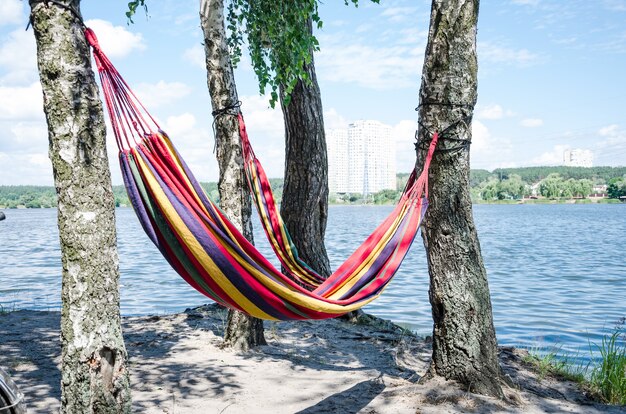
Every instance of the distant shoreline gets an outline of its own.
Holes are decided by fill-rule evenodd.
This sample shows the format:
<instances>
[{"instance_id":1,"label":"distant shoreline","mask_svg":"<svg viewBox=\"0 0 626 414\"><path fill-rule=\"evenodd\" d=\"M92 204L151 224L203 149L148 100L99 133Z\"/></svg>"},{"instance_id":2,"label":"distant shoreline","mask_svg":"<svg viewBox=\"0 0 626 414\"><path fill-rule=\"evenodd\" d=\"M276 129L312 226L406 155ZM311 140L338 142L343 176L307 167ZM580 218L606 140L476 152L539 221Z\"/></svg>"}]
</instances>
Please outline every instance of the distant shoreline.
<instances>
[{"instance_id":1,"label":"distant shoreline","mask_svg":"<svg viewBox=\"0 0 626 414\"><path fill-rule=\"evenodd\" d=\"M480 200L476 201L472 201L472 205L518 205L522 204L537 205L551 205L574 204L580 205L599 204L626 204L626 201L621 201L617 199L601 198L597 199L564 199L560 200L546 199L503 200L496 200L486 201ZM395 203L372 204L370 203L329 203L329 207L356 207L354 206L365 207L395 206ZM31 210L54 209L57 207L30 207L22 206L12 207L0 206L0 210ZM120 205L115 208L132 208L132 206L126 205Z\"/></svg>"}]
</instances>

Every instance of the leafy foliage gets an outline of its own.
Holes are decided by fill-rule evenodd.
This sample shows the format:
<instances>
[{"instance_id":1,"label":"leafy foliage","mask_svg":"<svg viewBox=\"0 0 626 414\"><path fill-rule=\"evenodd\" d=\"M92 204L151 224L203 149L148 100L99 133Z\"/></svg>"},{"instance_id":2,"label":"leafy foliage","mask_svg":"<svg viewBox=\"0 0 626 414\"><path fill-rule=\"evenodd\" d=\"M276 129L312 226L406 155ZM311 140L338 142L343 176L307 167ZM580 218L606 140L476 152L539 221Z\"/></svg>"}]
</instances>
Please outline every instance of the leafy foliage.
<instances>
[{"instance_id":1,"label":"leafy foliage","mask_svg":"<svg viewBox=\"0 0 626 414\"><path fill-rule=\"evenodd\" d=\"M254 71L259 82L260 93L264 95L267 88L271 89L270 104L273 108L278 100L279 89L282 85L284 96L284 104L289 105L290 95L298 81L311 82L304 67L312 61L314 52L319 50L319 42L312 31L313 25L320 30L324 24L318 12L319 0L229 0L226 6L226 17L231 61L235 67L241 60L243 46L247 43ZM147 0L134 0L129 2L126 14L129 23L134 23L132 19L138 8L143 7L147 15ZM357 8L359 0L343 0L346 6L352 4ZM376 4L381 0L369 0Z\"/></svg>"},{"instance_id":2,"label":"leafy foliage","mask_svg":"<svg viewBox=\"0 0 626 414\"><path fill-rule=\"evenodd\" d=\"M128 3L128 11L125 13L128 20L129 25L130 24L134 23L133 19L131 18L135 15L137 8L142 7L147 15L148 11L147 4L144 2L147 0L133 0Z\"/></svg>"},{"instance_id":3,"label":"leafy foliage","mask_svg":"<svg viewBox=\"0 0 626 414\"><path fill-rule=\"evenodd\" d=\"M607 193L610 198L618 199L621 197L626 197L626 177L622 178L616 178L610 181L607 187Z\"/></svg>"},{"instance_id":4,"label":"leafy foliage","mask_svg":"<svg viewBox=\"0 0 626 414\"><path fill-rule=\"evenodd\" d=\"M264 94L267 88L271 89L270 105L274 107L278 99L279 87L283 88L285 106L289 103L291 93L299 80L311 82L304 67L312 61L313 52L319 50L319 42L313 33L312 25L320 29L324 26L318 11L319 0L231 0L227 7L227 28L230 34L228 39L233 65L237 65L241 58L243 45L247 41L253 68L259 82L260 93ZM358 7L358 0L343 0L346 5L353 4ZM370 0L378 4L379 0Z\"/></svg>"},{"instance_id":5,"label":"leafy foliage","mask_svg":"<svg viewBox=\"0 0 626 414\"><path fill-rule=\"evenodd\" d=\"M586 198L592 191L593 186L591 180L585 179L576 180L572 178L565 180L559 174L553 173L540 182L539 189L542 196L549 198L555 198L562 197L566 198L579 197Z\"/></svg>"},{"instance_id":6,"label":"leafy foliage","mask_svg":"<svg viewBox=\"0 0 626 414\"><path fill-rule=\"evenodd\" d=\"M56 193L54 187L36 186L0 186L0 206L7 208L13 208L22 207L29 208L56 207L57 203Z\"/></svg>"},{"instance_id":7,"label":"leafy foliage","mask_svg":"<svg viewBox=\"0 0 626 414\"><path fill-rule=\"evenodd\" d=\"M51 208L57 206L57 195L54 187L48 186L0 186L0 207L5 208ZM113 191L116 206L125 205L130 205L124 185L113 186Z\"/></svg>"},{"instance_id":8,"label":"leafy foliage","mask_svg":"<svg viewBox=\"0 0 626 414\"><path fill-rule=\"evenodd\" d=\"M542 196L552 198L585 197L592 193L593 183L598 184L608 183L607 193L610 198L617 199L622 196L626 196L626 175L621 173L625 168L600 167L576 169L576 174L580 179L573 178L556 173L548 174L543 180L527 181L523 177L535 176L537 170L551 171L560 167L530 167L490 172L486 170L471 170L470 177L473 201L515 200L531 194L530 186L539 182L539 189ZM30 208L57 207L55 187L45 186L0 186L0 208L10 208L25 207ZM399 173L396 177L397 186L396 190L385 190L372 194L365 200L361 194L330 194L330 203L353 204L371 203L376 204L392 204L397 202L408 179L409 173ZM131 206L123 185L113 186L116 206ZM270 182L276 199L279 204L282 198L283 178L271 178ZM216 181L201 184L212 200L219 203L218 187ZM608 177L605 182L599 175ZM515 174L508 171L516 171Z\"/></svg>"},{"instance_id":9,"label":"leafy foliage","mask_svg":"<svg viewBox=\"0 0 626 414\"><path fill-rule=\"evenodd\" d=\"M590 179L596 184L607 182L612 178L626 175L626 167L577 167L555 166L541 166L537 167L507 168L496 169L491 173L501 179L505 179L514 174L519 175L524 182L531 183L536 183L554 173L559 174L563 179L568 179L572 178L576 180L585 179Z\"/></svg>"}]
</instances>

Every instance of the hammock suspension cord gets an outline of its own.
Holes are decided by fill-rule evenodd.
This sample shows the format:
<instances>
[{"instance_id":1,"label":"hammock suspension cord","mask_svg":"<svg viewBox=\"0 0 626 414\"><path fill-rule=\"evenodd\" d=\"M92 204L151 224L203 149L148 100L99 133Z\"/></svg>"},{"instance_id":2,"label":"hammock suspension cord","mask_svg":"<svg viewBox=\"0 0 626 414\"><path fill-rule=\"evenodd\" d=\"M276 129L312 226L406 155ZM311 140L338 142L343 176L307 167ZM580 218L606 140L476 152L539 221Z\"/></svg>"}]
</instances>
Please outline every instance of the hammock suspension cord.
<instances>
[{"instance_id":1,"label":"hammock suspension cord","mask_svg":"<svg viewBox=\"0 0 626 414\"><path fill-rule=\"evenodd\" d=\"M472 119L472 114L460 118L443 129L438 132L439 141L452 141L457 143L457 145L452 147L438 147L435 152L452 153L469 148L471 144L471 139L454 137L447 134L459 125L463 125L467 131ZM419 104L415 109L417 112L421 107L428 106L440 106L452 108L472 109L471 105L459 103L447 102L435 102L427 101ZM428 150L431 140L419 140L419 131L415 131L415 140L415 149ZM435 132L431 131L421 120L418 120L418 125L425 130L432 136Z\"/></svg>"}]
</instances>

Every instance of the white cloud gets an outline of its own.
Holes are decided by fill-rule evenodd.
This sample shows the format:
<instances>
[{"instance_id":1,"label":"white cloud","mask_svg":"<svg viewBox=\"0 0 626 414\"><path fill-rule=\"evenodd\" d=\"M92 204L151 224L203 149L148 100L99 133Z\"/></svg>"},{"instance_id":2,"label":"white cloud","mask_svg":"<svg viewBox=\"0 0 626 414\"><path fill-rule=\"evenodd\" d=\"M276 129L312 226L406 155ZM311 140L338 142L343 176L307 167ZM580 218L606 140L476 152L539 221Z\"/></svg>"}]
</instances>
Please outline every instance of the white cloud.
<instances>
[{"instance_id":1,"label":"white cloud","mask_svg":"<svg viewBox=\"0 0 626 414\"><path fill-rule=\"evenodd\" d=\"M373 29L374 26L368 23L364 23L357 26L354 30L355 33L362 33L367 32Z\"/></svg>"},{"instance_id":2,"label":"white cloud","mask_svg":"<svg viewBox=\"0 0 626 414\"><path fill-rule=\"evenodd\" d=\"M284 136L284 124L282 112L278 106L273 110L269 105L269 96L264 96L254 95L241 97L241 101L245 103L242 107L248 131L251 136L251 141L253 137L252 133L262 134L272 137L279 137L282 146L284 144L283 140Z\"/></svg>"},{"instance_id":3,"label":"white cloud","mask_svg":"<svg viewBox=\"0 0 626 414\"><path fill-rule=\"evenodd\" d=\"M87 26L93 29L98 38L99 43L104 53L108 56L118 58L126 56L134 51L145 49L142 34L129 32L125 26L113 26L112 22L98 19L93 19L85 22Z\"/></svg>"},{"instance_id":4,"label":"white cloud","mask_svg":"<svg viewBox=\"0 0 626 414\"><path fill-rule=\"evenodd\" d=\"M319 77L332 82L349 83L355 83L363 87L379 90L385 90L412 87L418 84L423 57L423 48L411 46L397 46L379 47L361 44L354 44L336 43L331 40L329 44L325 44L321 51L316 57L317 73Z\"/></svg>"},{"instance_id":5,"label":"white cloud","mask_svg":"<svg viewBox=\"0 0 626 414\"><path fill-rule=\"evenodd\" d=\"M494 44L490 42L478 42L478 57L479 61L487 61L495 63L513 64L521 66L529 66L539 62L539 56L525 49L514 49Z\"/></svg>"},{"instance_id":6,"label":"white cloud","mask_svg":"<svg viewBox=\"0 0 626 414\"><path fill-rule=\"evenodd\" d=\"M43 102L42 91L39 81L26 87L16 87L0 86L0 120L22 121L27 120L38 120L43 119Z\"/></svg>"},{"instance_id":7,"label":"white cloud","mask_svg":"<svg viewBox=\"0 0 626 414\"><path fill-rule=\"evenodd\" d=\"M472 142L470 148L470 158L471 168L485 169L492 170L496 168L508 166L512 164L510 160L512 153L512 148L509 140L501 137L494 137L488 127L483 123L478 120L474 119L472 123Z\"/></svg>"},{"instance_id":8,"label":"white cloud","mask_svg":"<svg viewBox=\"0 0 626 414\"><path fill-rule=\"evenodd\" d=\"M523 119L520 123L521 126L529 128L533 128L542 126L544 123L542 119L536 118L526 118L528 119Z\"/></svg>"},{"instance_id":9,"label":"white cloud","mask_svg":"<svg viewBox=\"0 0 626 414\"><path fill-rule=\"evenodd\" d=\"M533 165L545 166L562 165L563 163L563 157L564 151L571 147L568 145L554 145L551 151L545 152L538 156L531 159L530 164Z\"/></svg>"},{"instance_id":10,"label":"white cloud","mask_svg":"<svg viewBox=\"0 0 626 414\"><path fill-rule=\"evenodd\" d=\"M51 168L51 162L49 156L45 153L32 153L27 155L28 161L29 161L31 165L41 167L48 169Z\"/></svg>"},{"instance_id":11,"label":"white cloud","mask_svg":"<svg viewBox=\"0 0 626 414\"><path fill-rule=\"evenodd\" d=\"M201 45L197 44L187 49L183 53L183 58L195 66L204 69L206 68L204 48Z\"/></svg>"},{"instance_id":12,"label":"white cloud","mask_svg":"<svg viewBox=\"0 0 626 414\"><path fill-rule=\"evenodd\" d=\"M26 152L29 151L39 151L47 147L48 141L47 142L48 133L47 126L44 120L37 122L28 122L8 123L0 125L4 140L0 146L0 150L7 148L18 151ZM11 125L5 129L6 124Z\"/></svg>"},{"instance_id":13,"label":"white cloud","mask_svg":"<svg viewBox=\"0 0 626 414\"><path fill-rule=\"evenodd\" d=\"M417 127L417 122L413 120L402 120L392 127L392 136L394 137L396 146L396 165L398 173L405 172L410 172L415 166L416 159L415 144L415 134Z\"/></svg>"},{"instance_id":14,"label":"white cloud","mask_svg":"<svg viewBox=\"0 0 626 414\"><path fill-rule=\"evenodd\" d=\"M17 0L3 0L0 3L0 26L6 25L23 23L23 16L22 12L23 8L23 1Z\"/></svg>"},{"instance_id":15,"label":"white cloud","mask_svg":"<svg viewBox=\"0 0 626 414\"><path fill-rule=\"evenodd\" d=\"M198 17L197 13L187 13L175 17L174 21L176 25L184 25L193 24L197 22Z\"/></svg>"},{"instance_id":16,"label":"white cloud","mask_svg":"<svg viewBox=\"0 0 626 414\"><path fill-rule=\"evenodd\" d=\"M140 100L146 108L152 109L164 105L169 104L190 94L192 90L188 85L180 82L171 82L169 83L161 80L155 84L140 83L135 89L135 91Z\"/></svg>"},{"instance_id":17,"label":"white cloud","mask_svg":"<svg viewBox=\"0 0 626 414\"><path fill-rule=\"evenodd\" d=\"M417 9L414 7L386 7L380 16L387 18L391 22L397 23L408 19L412 19L415 14Z\"/></svg>"},{"instance_id":18,"label":"white cloud","mask_svg":"<svg viewBox=\"0 0 626 414\"><path fill-rule=\"evenodd\" d=\"M181 137L187 133L193 130L196 124L196 120L194 115L190 113L186 113L176 116L171 116L167 118L165 125L165 131L173 137Z\"/></svg>"},{"instance_id":19,"label":"white cloud","mask_svg":"<svg viewBox=\"0 0 626 414\"><path fill-rule=\"evenodd\" d=\"M604 0L604 5L608 10L620 12L626 11L626 1L622 0Z\"/></svg>"},{"instance_id":20,"label":"white cloud","mask_svg":"<svg viewBox=\"0 0 626 414\"><path fill-rule=\"evenodd\" d=\"M608 126L600 128L598 131L598 135L605 137L610 137L615 135L620 132L619 131L619 127L617 124L613 124Z\"/></svg>"},{"instance_id":21,"label":"white cloud","mask_svg":"<svg viewBox=\"0 0 626 414\"><path fill-rule=\"evenodd\" d=\"M0 177L0 185L30 185L34 184L41 185L53 185L53 179L51 163L48 158L47 153L43 152L21 153L6 153L0 152L0 164L2 167L2 174Z\"/></svg>"},{"instance_id":22,"label":"white cloud","mask_svg":"<svg viewBox=\"0 0 626 414\"><path fill-rule=\"evenodd\" d=\"M347 128L348 124L348 120L338 113L338 112L335 108L331 108L324 111L324 125L327 130L334 129L343 129Z\"/></svg>"},{"instance_id":23,"label":"white cloud","mask_svg":"<svg viewBox=\"0 0 626 414\"><path fill-rule=\"evenodd\" d=\"M265 169L268 177L282 177L284 173L284 148L285 144L284 131L284 123L281 108L272 109L269 106L269 96L241 96L241 101L245 103L242 109L245 119L246 125L250 140L255 152Z\"/></svg>"},{"instance_id":24,"label":"white cloud","mask_svg":"<svg viewBox=\"0 0 626 414\"><path fill-rule=\"evenodd\" d=\"M472 123L472 141L471 148L476 152L482 151L490 146L491 135L487 127L479 121L475 120Z\"/></svg>"},{"instance_id":25,"label":"white cloud","mask_svg":"<svg viewBox=\"0 0 626 414\"><path fill-rule=\"evenodd\" d=\"M523 5L536 6L539 4L539 0L512 0L512 3L515 4Z\"/></svg>"},{"instance_id":26,"label":"white cloud","mask_svg":"<svg viewBox=\"0 0 626 414\"><path fill-rule=\"evenodd\" d=\"M597 134L601 139L594 144L594 152L595 158L594 162L598 165L603 165L626 166L626 129L621 129L619 125L614 124L598 129Z\"/></svg>"},{"instance_id":27,"label":"white cloud","mask_svg":"<svg viewBox=\"0 0 626 414\"><path fill-rule=\"evenodd\" d=\"M5 73L0 79L0 85L21 85L28 84L38 79L35 39L31 31L27 32L20 28L11 32L3 39L0 45L0 68L4 69Z\"/></svg>"},{"instance_id":28,"label":"white cloud","mask_svg":"<svg viewBox=\"0 0 626 414\"><path fill-rule=\"evenodd\" d=\"M484 119L494 120L504 118L505 112L501 106L497 104L492 104L485 107L479 108L477 111L477 118Z\"/></svg>"}]
</instances>

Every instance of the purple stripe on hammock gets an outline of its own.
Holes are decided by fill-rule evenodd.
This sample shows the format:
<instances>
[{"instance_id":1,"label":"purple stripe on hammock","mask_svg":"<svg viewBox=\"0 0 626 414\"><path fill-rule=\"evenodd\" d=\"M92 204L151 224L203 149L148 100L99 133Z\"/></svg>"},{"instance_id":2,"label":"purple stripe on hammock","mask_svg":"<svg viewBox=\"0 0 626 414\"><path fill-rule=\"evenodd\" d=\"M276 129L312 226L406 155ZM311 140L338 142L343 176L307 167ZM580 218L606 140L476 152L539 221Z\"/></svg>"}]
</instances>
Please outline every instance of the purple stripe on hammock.
<instances>
[{"instance_id":1,"label":"purple stripe on hammock","mask_svg":"<svg viewBox=\"0 0 626 414\"><path fill-rule=\"evenodd\" d=\"M272 317L279 319L286 319L287 317L274 307L264 300L242 277L225 256L219 249L216 244L197 221L191 218L190 210L175 196L173 192L164 182L147 158L140 149L139 153L148 167L154 175L161 188L179 216L200 244L205 252L207 253L228 279L235 287L239 291L259 308ZM203 212L196 211L197 214L203 216L203 220L208 224L227 242L234 248L237 247L216 225L205 216ZM252 261L251 263L254 267L267 276L272 277ZM279 301L283 301L280 297L276 296ZM249 257L245 257L244 258L250 262Z\"/></svg>"},{"instance_id":2,"label":"purple stripe on hammock","mask_svg":"<svg viewBox=\"0 0 626 414\"><path fill-rule=\"evenodd\" d=\"M297 249L292 241L287 228L283 225L278 227L278 232L283 229L287 240L281 236L280 251L284 252L285 256L290 257L286 252L286 246L290 247L294 261L309 275L311 279L315 280L318 284L323 282L326 279L314 270L304 261L300 258ZM271 217L268 201L263 190L263 182L260 177L259 169L263 170L259 161L255 158L254 163L256 171L256 182L260 184L256 185L260 189L258 193L262 201L261 206L256 208L262 208L267 218ZM298 282L302 279L289 269L287 269L289 274ZM275 233L277 233L272 224L270 218L270 226ZM288 267L284 263L280 260L284 267ZM301 281L307 284L311 284L311 282ZM275 249L275 246L270 242L272 248ZM273 194L270 187L268 192ZM267 231L263 225L264 230L267 236Z\"/></svg>"},{"instance_id":3,"label":"purple stripe on hammock","mask_svg":"<svg viewBox=\"0 0 626 414\"><path fill-rule=\"evenodd\" d=\"M222 236L237 253L251 265L258 269L278 283L282 283L281 279L274 276L272 273L279 274L278 270L266 259L258 252L259 257L263 257L265 263L258 263L246 253L235 243L230 238L226 228L222 225L219 217L215 211L218 207L207 198L202 188L173 144L170 139L172 151L180 161L184 171L192 186L202 201L204 205L209 211L214 220L204 220L209 223L214 227L216 226ZM168 137L164 131L159 131L166 137ZM202 212L198 212L201 217L205 216ZM250 245L254 246L253 241Z\"/></svg>"},{"instance_id":4,"label":"purple stripe on hammock","mask_svg":"<svg viewBox=\"0 0 626 414\"><path fill-rule=\"evenodd\" d=\"M128 196L131 203L142 227L150 239L162 252L159 241L152 224L148 216L145 205L142 199L132 174L128 153L124 152L119 154L119 157L123 180L124 181Z\"/></svg>"},{"instance_id":5,"label":"purple stripe on hammock","mask_svg":"<svg viewBox=\"0 0 626 414\"><path fill-rule=\"evenodd\" d=\"M408 225L411 218L411 214L421 214L420 223L426 210L422 207L421 211L407 214L402 220L392 238L385 246L382 251L368 270L351 289L346 292L340 299L346 299L354 295L365 286L375 279L376 275L381 271L385 264L397 249L404 238L404 230ZM419 230L419 225L410 239L410 244L395 270L392 271L394 275L397 271L402 261L408 252ZM381 288L387 285L391 279L390 277L381 287ZM369 297L373 295L368 295Z\"/></svg>"}]
</instances>

